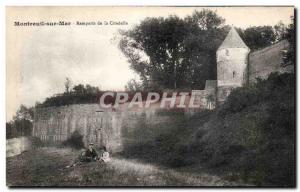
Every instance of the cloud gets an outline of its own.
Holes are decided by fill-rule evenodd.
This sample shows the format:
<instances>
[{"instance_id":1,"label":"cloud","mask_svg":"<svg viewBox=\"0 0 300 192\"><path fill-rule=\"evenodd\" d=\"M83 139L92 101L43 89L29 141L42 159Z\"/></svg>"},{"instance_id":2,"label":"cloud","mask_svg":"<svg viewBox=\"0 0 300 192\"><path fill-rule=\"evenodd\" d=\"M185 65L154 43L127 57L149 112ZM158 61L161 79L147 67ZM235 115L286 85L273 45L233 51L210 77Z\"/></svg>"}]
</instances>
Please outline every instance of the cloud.
<instances>
[{"instance_id":1,"label":"cloud","mask_svg":"<svg viewBox=\"0 0 300 192\"><path fill-rule=\"evenodd\" d=\"M40 101L53 94L63 92L65 78L68 77L72 80L73 84L77 84L81 83L96 86L100 86L104 89L113 89L118 90L122 89L128 80L134 77L134 73L129 68L129 64L118 49L116 43L112 43L113 33L114 30L110 29L100 31L96 30L83 30L75 27L69 30L47 29L41 29L35 33L23 49L21 63L22 85L22 103L29 105L33 105L36 101Z\"/></svg>"}]
</instances>

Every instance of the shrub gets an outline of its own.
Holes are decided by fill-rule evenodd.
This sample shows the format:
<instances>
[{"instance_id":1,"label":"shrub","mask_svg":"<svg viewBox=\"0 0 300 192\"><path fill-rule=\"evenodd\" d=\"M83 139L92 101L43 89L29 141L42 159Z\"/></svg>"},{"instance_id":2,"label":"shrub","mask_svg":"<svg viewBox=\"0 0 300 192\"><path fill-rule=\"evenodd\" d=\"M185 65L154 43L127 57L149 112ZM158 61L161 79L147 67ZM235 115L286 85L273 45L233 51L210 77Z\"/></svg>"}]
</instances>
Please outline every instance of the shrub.
<instances>
[{"instance_id":1,"label":"shrub","mask_svg":"<svg viewBox=\"0 0 300 192\"><path fill-rule=\"evenodd\" d=\"M37 148L44 147L45 145L45 143L38 137L33 137L32 136L31 141L32 148L36 149Z\"/></svg>"},{"instance_id":2,"label":"shrub","mask_svg":"<svg viewBox=\"0 0 300 192\"><path fill-rule=\"evenodd\" d=\"M258 91L256 87L241 87L243 88L238 88L232 91L232 92L226 101L224 107L223 106L223 111L229 112L232 113L238 112L249 106L250 106L259 102L261 98L259 96L259 89Z\"/></svg>"},{"instance_id":3,"label":"shrub","mask_svg":"<svg viewBox=\"0 0 300 192\"><path fill-rule=\"evenodd\" d=\"M207 134L200 130L196 135L201 140L192 145L204 144L202 152L200 150L201 155L206 157L205 161L213 168L221 167L230 171L239 173L240 177L247 183L252 183L256 185L273 186L295 186L295 153L294 149L295 141L295 103L294 74L279 74L273 73L265 80L258 80L257 84L247 87L238 88L232 92L225 103L209 121L209 128Z\"/></svg>"},{"instance_id":4,"label":"shrub","mask_svg":"<svg viewBox=\"0 0 300 192\"><path fill-rule=\"evenodd\" d=\"M76 149L80 149L84 147L83 138L83 137L78 130L75 130L67 140L62 143L64 147L65 146L71 147Z\"/></svg>"},{"instance_id":5,"label":"shrub","mask_svg":"<svg viewBox=\"0 0 300 192\"><path fill-rule=\"evenodd\" d=\"M168 161L168 165L172 167L181 167L187 165L185 159L185 157L178 154L170 157L169 157L167 161Z\"/></svg>"}]
</instances>

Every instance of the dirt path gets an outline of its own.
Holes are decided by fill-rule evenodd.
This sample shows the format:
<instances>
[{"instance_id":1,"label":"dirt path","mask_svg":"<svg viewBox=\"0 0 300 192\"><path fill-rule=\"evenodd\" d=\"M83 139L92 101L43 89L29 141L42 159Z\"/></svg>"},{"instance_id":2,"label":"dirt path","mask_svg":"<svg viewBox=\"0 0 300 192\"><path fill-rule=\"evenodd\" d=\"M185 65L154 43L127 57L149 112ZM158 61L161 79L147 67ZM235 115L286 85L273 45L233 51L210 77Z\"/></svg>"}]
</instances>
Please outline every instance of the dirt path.
<instances>
[{"instance_id":1,"label":"dirt path","mask_svg":"<svg viewBox=\"0 0 300 192\"><path fill-rule=\"evenodd\" d=\"M202 173L187 173L180 171L181 172L168 168L160 167L140 162L141 161L124 159L119 157L113 157L110 163L106 164L100 164L97 162L83 164L69 169L64 169L79 152L66 149L60 149L52 148L50 149L45 149L30 151L14 157L7 158L7 184L10 186L230 186L238 184L223 180L216 176L209 175Z\"/></svg>"},{"instance_id":2,"label":"dirt path","mask_svg":"<svg viewBox=\"0 0 300 192\"><path fill-rule=\"evenodd\" d=\"M205 174L195 174L180 172L169 168L165 168L159 167L149 164L142 163L137 161L117 158L113 158L109 166L111 166L116 169L122 173L130 172L134 173L133 175L137 176L137 179L141 181L144 180L146 181L146 185L154 185L165 186L174 185L195 186L228 186L237 185L237 183L230 182L223 180L217 176L213 176Z\"/></svg>"}]
</instances>

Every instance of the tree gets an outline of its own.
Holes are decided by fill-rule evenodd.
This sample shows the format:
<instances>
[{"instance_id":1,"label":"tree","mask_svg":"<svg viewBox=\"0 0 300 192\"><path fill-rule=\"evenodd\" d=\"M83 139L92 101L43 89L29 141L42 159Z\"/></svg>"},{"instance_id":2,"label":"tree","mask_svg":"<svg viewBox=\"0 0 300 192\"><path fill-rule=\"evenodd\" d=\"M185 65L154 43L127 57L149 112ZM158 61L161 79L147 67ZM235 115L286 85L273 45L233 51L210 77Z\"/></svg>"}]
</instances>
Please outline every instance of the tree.
<instances>
[{"instance_id":1,"label":"tree","mask_svg":"<svg viewBox=\"0 0 300 192\"><path fill-rule=\"evenodd\" d=\"M24 119L29 121L33 121L34 113L32 106L31 108L26 107L25 105L21 105L17 111L15 117L14 115L13 120L19 120Z\"/></svg>"},{"instance_id":2,"label":"tree","mask_svg":"<svg viewBox=\"0 0 300 192\"><path fill-rule=\"evenodd\" d=\"M206 79L215 78L215 51L222 41L225 36L225 31L223 27L224 19L218 16L215 12L205 9L199 12L195 10L194 14L183 19L173 15L166 18L161 17L155 18L147 18L134 28L129 30L120 32L122 37L119 44L121 50L131 64L131 68L138 73L143 85L146 89L160 88L164 89L169 88L173 89L190 87L199 89L204 87Z\"/></svg>"},{"instance_id":3,"label":"tree","mask_svg":"<svg viewBox=\"0 0 300 192\"><path fill-rule=\"evenodd\" d=\"M133 91L131 92L139 91L143 90L143 88L141 84L142 83L140 83L134 79L132 79L128 81L127 84L126 86L125 84L125 90L128 91Z\"/></svg>"},{"instance_id":4,"label":"tree","mask_svg":"<svg viewBox=\"0 0 300 192\"><path fill-rule=\"evenodd\" d=\"M259 49L272 45L276 40L276 35L274 31L272 26L257 26L253 27L250 27L244 30L238 29L240 30L238 30L241 37L249 48L252 50L256 50Z\"/></svg>"},{"instance_id":5,"label":"tree","mask_svg":"<svg viewBox=\"0 0 300 192\"><path fill-rule=\"evenodd\" d=\"M175 16L171 16L165 19L161 17L159 18L147 18L138 26L131 30L122 32L123 38L119 44L122 51L129 60L131 64L131 68L137 72L142 80L145 87L149 87L157 83L163 87L176 87L176 71L177 73L176 65L178 65L178 59L181 45L183 41L184 32L185 28L184 23L181 19Z\"/></svg>"},{"instance_id":6,"label":"tree","mask_svg":"<svg viewBox=\"0 0 300 192\"><path fill-rule=\"evenodd\" d=\"M77 84L79 85L75 85L73 88L73 91L75 95L79 95L92 94L96 94L101 91L98 89L100 88L92 86L88 84L85 85L85 86L82 84Z\"/></svg>"},{"instance_id":7,"label":"tree","mask_svg":"<svg viewBox=\"0 0 300 192\"><path fill-rule=\"evenodd\" d=\"M201 30L206 30L208 31L219 28L225 21L226 20L221 17L220 17L216 14L217 13L207 9L203 9L202 11L196 11L191 15L193 16L188 16L184 19L189 23L192 23L197 25Z\"/></svg>"},{"instance_id":8,"label":"tree","mask_svg":"<svg viewBox=\"0 0 300 192\"><path fill-rule=\"evenodd\" d=\"M79 85L75 85L69 93L66 93L54 95L45 99L46 100L42 103L36 103L36 107L43 107L58 106L74 104L93 103L94 103L98 102L98 98L101 94L101 92L99 88L86 84L85 86L82 84L77 84Z\"/></svg>"},{"instance_id":9,"label":"tree","mask_svg":"<svg viewBox=\"0 0 300 192\"><path fill-rule=\"evenodd\" d=\"M191 83L191 88L199 89L203 89L205 86L205 81L209 79L216 79L217 74L216 63L216 51L221 44L225 38L230 29L229 26L224 25L225 20L217 15L216 12L204 9L200 12L195 11L191 16L186 16L185 21L187 22L189 34L185 40L186 51L185 54L185 61L189 67L189 73L185 75L185 80Z\"/></svg>"},{"instance_id":10,"label":"tree","mask_svg":"<svg viewBox=\"0 0 300 192\"><path fill-rule=\"evenodd\" d=\"M32 121L33 122L34 115L33 108L29 108L23 105L21 105L16 113L16 114L10 122L6 123L6 127L7 135L6 133L7 138L11 138L23 136L30 136L32 132L33 125Z\"/></svg>"},{"instance_id":11,"label":"tree","mask_svg":"<svg viewBox=\"0 0 300 192\"><path fill-rule=\"evenodd\" d=\"M95 87L88 84L86 84L85 89L87 94L96 94L100 91L98 87Z\"/></svg>"},{"instance_id":12,"label":"tree","mask_svg":"<svg viewBox=\"0 0 300 192\"><path fill-rule=\"evenodd\" d=\"M7 122L6 125L6 139L10 139L18 136L18 135L17 131L13 125L13 122Z\"/></svg>"},{"instance_id":13,"label":"tree","mask_svg":"<svg viewBox=\"0 0 300 192\"><path fill-rule=\"evenodd\" d=\"M73 87L73 92L74 90L75 95L82 95L86 93L86 92L85 88L83 84L79 84Z\"/></svg>"},{"instance_id":14,"label":"tree","mask_svg":"<svg viewBox=\"0 0 300 192\"><path fill-rule=\"evenodd\" d=\"M274 32L276 37L276 41L279 41L285 38L285 34L287 33L287 26L285 25L284 24L281 20L279 23L274 26Z\"/></svg>"},{"instance_id":15,"label":"tree","mask_svg":"<svg viewBox=\"0 0 300 192\"><path fill-rule=\"evenodd\" d=\"M288 40L289 44L289 47L285 55L284 56L284 66L293 65L295 64L295 34L294 21L294 17L291 17L292 22L291 23L288 27L285 35L283 36Z\"/></svg>"}]
</instances>

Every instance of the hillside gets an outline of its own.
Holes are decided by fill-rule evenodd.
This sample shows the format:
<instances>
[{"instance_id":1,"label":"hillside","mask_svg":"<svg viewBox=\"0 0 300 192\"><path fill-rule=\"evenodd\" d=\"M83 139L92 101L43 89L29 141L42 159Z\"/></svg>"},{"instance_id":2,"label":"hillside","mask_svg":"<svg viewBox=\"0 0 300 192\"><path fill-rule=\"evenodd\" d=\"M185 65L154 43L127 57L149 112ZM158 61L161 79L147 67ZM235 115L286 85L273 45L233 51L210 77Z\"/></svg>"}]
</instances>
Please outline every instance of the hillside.
<instances>
[{"instance_id":1,"label":"hillside","mask_svg":"<svg viewBox=\"0 0 300 192\"><path fill-rule=\"evenodd\" d=\"M28 151L17 156L13 157L7 159L7 185L15 187L102 187L111 187L115 186L136 187L154 187L169 186L167 187L184 186L188 187L195 186L236 186L240 183L230 182L216 176L203 173L188 173L180 170L176 170L137 161L138 160L129 160L117 157L113 157L110 163L106 164L101 164L97 162L86 163L67 169L64 167L69 164L79 152L79 151L66 148L45 148L32 151Z\"/></svg>"},{"instance_id":2,"label":"hillside","mask_svg":"<svg viewBox=\"0 0 300 192\"><path fill-rule=\"evenodd\" d=\"M220 166L235 172L246 181L259 185L265 185L290 186L294 185L295 135L295 95L294 74L271 74L267 80L260 81L256 84L250 87L240 88L231 93L227 101L215 114L208 123L209 129L207 134L201 134L193 144L203 147L202 154L212 167ZM202 133L200 129L197 133Z\"/></svg>"},{"instance_id":3,"label":"hillside","mask_svg":"<svg viewBox=\"0 0 300 192\"><path fill-rule=\"evenodd\" d=\"M242 180L243 182L260 186L295 186L295 179L294 173L295 162L295 107L295 93L294 74L279 74L272 73L267 80L258 80L257 84L247 87L238 88L231 93L224 105L212 112L206 111L199 113L192 117L174 116L174 121L168 124L160 125L160 128L164 128L169 131L162 134L150 141L142 141L135 146L128 147L123 154L128 158L137 158L149 162L194 171L203 171L214 172L234 180Z\"/></svg>"}]
</instances>

